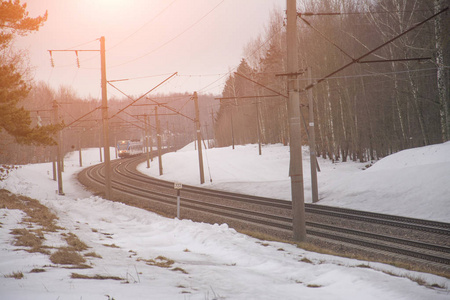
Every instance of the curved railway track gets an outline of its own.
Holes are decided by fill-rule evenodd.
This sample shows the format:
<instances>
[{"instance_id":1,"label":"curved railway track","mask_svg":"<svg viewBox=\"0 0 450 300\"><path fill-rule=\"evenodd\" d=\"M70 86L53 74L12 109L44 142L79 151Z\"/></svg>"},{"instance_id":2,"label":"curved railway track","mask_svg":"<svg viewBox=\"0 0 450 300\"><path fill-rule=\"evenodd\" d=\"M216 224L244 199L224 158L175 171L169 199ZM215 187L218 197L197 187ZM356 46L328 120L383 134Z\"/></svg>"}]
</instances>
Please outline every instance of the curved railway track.
<instances>
[{"instance_id":1,"label":"curved railway track","mask_svg":"<svg viewBox=\"0 0 450 300\"><path fill-rule=\"evenodd\" d=\"M377 256L379 260L397 261L414 265L419 265L421 269L427 269L450 275L450 223L446 223L367 212L314 204L305 204L308 241L331 249L336 252L362 252L364 256ZM232 227L242 231L257 232L288 240L292 239L292 224L291 205L289 201L239 194L184 185L181 192L181 217L203 222L216 223L226 223ZM173 183L146 176L136 171L137 165L145 160L144 155L134 158L111 161L113 172L112 177L113 199L163 214L172 217L176 215L176 201L177 195ZM94 190L102 191L104 184L104 172L103 163L83 170L79 175L79 181Z\"/></svg>"}]
</instances>

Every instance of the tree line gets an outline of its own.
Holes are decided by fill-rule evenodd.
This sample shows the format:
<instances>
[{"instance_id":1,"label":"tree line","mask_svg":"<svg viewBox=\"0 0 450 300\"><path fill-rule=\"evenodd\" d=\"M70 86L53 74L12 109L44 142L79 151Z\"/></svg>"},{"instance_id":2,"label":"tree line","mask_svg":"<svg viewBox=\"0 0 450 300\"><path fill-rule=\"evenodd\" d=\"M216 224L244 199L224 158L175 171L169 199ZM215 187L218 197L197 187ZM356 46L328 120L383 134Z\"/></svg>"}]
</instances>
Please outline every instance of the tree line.
<instances>
[{"instance_id":1,"label":"tree line","mask_svg":"<svg viewBox=\"0 0 450 300\"><path fill-rule=\"evenodd\" d=\"M158 106L158 117L162 142L162 146L177 149L194 140L196 132L194 127L195 111L191 94L184 93L165 95L157 95L150 97L153 100L143 99L130 106L121 113L115 114L139 97L119 98L112 97L108 101L109 125L109 146L114 147L119 140L128 139L144 140L146 133L146 120L150 128L147 132L154 149L157 145L157 140L155 108ZM18 103L22 109L30 114L30 124L31 128L49 127L55 124L61 124L61 147L63 153L89 148L103 148L103 126L101 112L101 103L99 99L79 97L73 87L61 86L57 91L44 82L39 82L32 85L27 96ZM55 157L55 148L51 145L18 143L14 136L6 132L0 132L0 163L20 164L52 161ZM199 107L203 133L204 138L212 137L212 121L211 114L215 100L212 95L199 95ZM58 141L58 132L51 137ZM57 110L58 118L55 120L55 103ZM155 102L162 104L155 106Z\"/></svg>"},{"instance_id":2,"label":"tree line","mask_svg":"<svg viewBox=\"0 0 450 300\"><path fill-rule=\"evenodd\" d=\"M447 11L381 48L369 56L316 85L312 89L317 153L333 160L345 160L350 159L364 161L376 159L403 149L450 141L449 91L450 19ZM388 41L448 6L448 1L423 1L389 0L368 1L336 0L313 1L303 0L299 6L298 32L299 82L301 90L359 57ZM215 123L216 141L219 146L257 142L258 136L263 143L286 143L289 138L286 100L286 34L284 24L284 12L275 10L263 34L248 43L244 50L246 55L234 72L227 77ZM307 92L300 93L304 130L302 136L304 145L308 143L306 129L309 122ZM311 69L312 77L308 78L307 69Z\"/></svg>"}]
</instances>

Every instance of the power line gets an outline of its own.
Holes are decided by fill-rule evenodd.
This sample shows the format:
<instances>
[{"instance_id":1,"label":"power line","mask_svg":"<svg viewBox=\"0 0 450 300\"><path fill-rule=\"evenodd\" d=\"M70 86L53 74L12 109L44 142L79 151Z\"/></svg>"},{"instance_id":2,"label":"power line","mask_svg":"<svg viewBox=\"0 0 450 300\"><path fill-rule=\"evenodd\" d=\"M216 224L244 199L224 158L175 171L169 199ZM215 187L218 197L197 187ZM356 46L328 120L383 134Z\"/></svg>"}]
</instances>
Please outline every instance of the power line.
<instances>
[{"instance_id":1,"label":"power line","mask_svg":"<svg viewBox=\"0 0 450 300\"><path fill-rule=\"evenodd\" d=\"M333 76L327 77L327 79L339 79L358 78L365 77L382 76L394 74L399 74L413 72L419 72L426 71L435 70L438 68L432 68L421 69L409 70L400 71L384 72L380 73L362 74L353 75ZM322 78L323 77L314 77L313 80L318 80ZM301 80L308 80L306 79L298 79Z\"/></svg>"},{"instance_id":2,"label":"power line","mask_svg":"<svg viewBox=\"0 0 450 300\"><path fill-rule=\"evenodd\" d=\"M192 28L199 23L211 13L225 1L226 0L223 0L219 3L204 15L199 19L180 33L166 42L157 47L150 51L134 59L109 67L109 68L113 68L121 66L135 61L155 52L173 41L188 31Z\"/></svg>"},{"instance_id":3,"label":"power line","mask_svg":"<svg viewBox=\"0 0 450 300\"><path fill-rule=\"evenodd\" d=\"M117 113L110 117L111 118L112 118L123 111L130 106L141 99L154 90L163 84L177 74L177 72L174 73L163 81L151 89L140 97L135 100L134 100L128 105L118 111ZM110 85L126 96L131 99L132 99L131 97L127 95L119 89L109 82L108 82Z\"/></svg>"},{"instance_id":4,"label":"power line","mask_svg":"<svg viewBox=\"0 0 450 300\"><path fill-rule=\"evenodd\" d=\"M425 23L431 20L437 16L443 13L449 9L447 6L446 8L436 13L422 21L416 24L389 40L385 42L355 59L327 75L318 80L314 83L309 84L308 86L304 88L304 91L308 90L312 88L323 81L352 65L352 64L360 62L363 59L367 57L388 44L391 43L406 34L419 27Z\"/></svg>"},{"instance_id":5,"label":"power line","mask_svg":"<svg viewBox=\"0 0 450 300\"><path fill-rule=\"evenodd\" d=\"M354 15L373 14L394 13L406 13L425 12L429 12L432 10L424 9L422 10L409 10L383 11L374 11L354 12L297 12L298 16L329 16L348 15Z\"/></svg>"},{"instance_id":6,"label":"power line","mask_svg":"<svg viewBox=\"0 0 450 300\"><path fill-rule=\"evenodd\" d=\"M65 49L66 50L73 50L73 48L77 48L85 45L99 40L99 38L96 38L96 39L86 42L83 43L75 46L73 46L69 48Z\"/></svg>"},{"instance_id":7,"label":"power line","mask_svg":"<svg viewBox=\"0 0 450 300\"><path fill-rule=\"evenodd\" d=\"M249 57L251 57L264 46L276 36L281 33L282 29L282 27L281 27L277 30L269 37L257 48L251 53L247 56L245 58L247 61ZM226 76L231 74L233 72L238 69L239 64L238 64L227 73L226 73L222 76L216 80L205 86L198 91L204 91L209 87L215 83L222 79Z\"/></svg>"},{"instance_id":8,"label":"power line","mask_svg":"<svg viewBox=\"0 0 450 300\"><path fill-rule=\"evenodd\" d=\"M115 82L126 81L140 79L151 78L156 77L167 76L173 74L171 73L166 73L164 74L152 75L137 77L121 79L112 80L108 80L108 82Z\"/></svg>"},{"instance_id":9,"label":"power line","mask_svg":"<svg viewBox=\"0 0 450 300\"><path fill-rule=\"evenodd\" d=\"M171 6L173 6L171 5L177 1L178 0L174 0L156 15L142 26L138 29L114 45L108 49L106 50L109 51L113 49L134 35L145 27L149 24L155 20Z\"/></svg>"}]
</instances>

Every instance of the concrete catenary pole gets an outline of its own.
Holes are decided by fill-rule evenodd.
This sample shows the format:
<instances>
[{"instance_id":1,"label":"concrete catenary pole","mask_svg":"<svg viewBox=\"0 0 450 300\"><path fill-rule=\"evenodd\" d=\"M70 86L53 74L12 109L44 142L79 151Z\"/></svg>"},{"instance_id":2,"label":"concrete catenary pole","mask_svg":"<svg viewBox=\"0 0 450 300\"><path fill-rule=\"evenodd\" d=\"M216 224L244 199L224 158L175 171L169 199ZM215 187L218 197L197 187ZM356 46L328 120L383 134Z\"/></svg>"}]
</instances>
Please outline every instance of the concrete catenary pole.
<instances>
[{"instance_id":1,"label":"concrete catenary pole","mask_svg":"<svg viewBox=\"0 0 450 300\"><path fill-rule=\"evenodd\" d=\"M150 116L148 116L148 122L149 128L148 126L149 132L149 139L150 155L150 160L152 163L153 159L153 138L151 124Z\"/></svg>"},{"instance_id":2,"label":"concrete catenary pole","mask_svg":"<svg viewBox=\"0 0 450 300\"><path fill-rule=\"evenodd\" d=\"M82 150L81 139L81 135L79 132L78 136L79 152L79 166L81 167L83 166L82 161Z\"/></svg>"},{"instance_id":3,"label":"concrete catenary pole","mask_svg":"<svg viewBox=\"0 0 450 300\"><path fill-rule=\"evenodd\" d=\"M257 119L256 117L257 127L257 133L258 145L258 149L259 155L262 155L262 147L261 136L260 119L260 112L259 114L260 108L260 104L261 102L259 97L257 98L256 107L256 113ZM259 96L259 93L258 94Z\"/></svg>"},{"instance_id":4,"label":"concrete catenary pole","mask_svg":"<svg viewBox=\"0 0 450 300\"><path fill-rule=\"evenodd\" d=\"M61 144L62 140L61 138L62 132L58 131L57 135L56 156L56 162L58 190L58 194L60 195L64 195L63 189L62 174L62 169L61 165L62 161L61 156ZM56 100L54 100L53 105L53 109L54 117L53 115L54 123L54 124L58 124L59 122L58 104Z\"/></svg>"},{"instance_id":5,"label":"concrete catenary pole","mask_svg":"<svg viewBox=\"0 0 450 300\"><path fill-rule=\"evenodd\" d=\"M150 161L149 144L149 119L148 121L149 117L148 115L145 115L145 147L147 156L147 168L150 168Z\"/></svg>"},{"instance_id":6,"label":"concrete catenary pole","mask_svg":"<svg viewBox=\"0 0 450 300\"><path fill-rule=\"evenodd\" d=\"M194 102L195 106L195 112L196 116L195 120L196 126L197 141L197 145L199 161L200 179L200 183L202 184L205 182L204 177L204 171L202 155L201 135L200 118L198 102L198 97L197 92L194 92L193 97Z\"/></svg>"},{"instance_id":7,"label":"concrete catenary pole","mask_svg":"<svg viewBox=\"0 0 450 300\"><path fill-rule=\"evenodd\" d=\"M289 96L288 103L289 129L290 135L290 168L289 173L291 180L292 208L293 212L293 239L300 242L305 240L306 236L304 200L304 193L301 146L301 123L300 116L298 84L296 79L298 71L297 34L297 19L296 0L287 0L287 27L286 31L287 41L287 54L288 92Z\"/></svg>"},{"instance_id":8,"label":"concrete catenary pole","mask_svg":"<svg viewBox=\"0 0 450 300\"><path fill-rule=\"evenodd\" d=\"M158 106L156 106L155 109L155 118L157 134L157 144L158 150L159 168L159 174L162 175L163 175L162 155L161 150L162 152L161 137L161 132L160 123L158 115Z\"/></svg>"},{"instance_id":9,"label":"concrete catenary pole","mask_svg":"<svg viewBox=\"0 0 450 300\"><path fill-rule=\"evenodd\" d=\"M106 68L105 41L105 37L102 36L100 39L101 64L101 77L102 99L102 112L103 134L104 155L105 167L105 198L110 200L111 196L111 173L110 160L109 137L108 112L107 97L107 91Z\"/></svg>"},{"instance_id":10,"label":"concrete catenary pole","mask_svg":"<svg viewBox=\"0 0 450 300\"><path fill-rule=\"evenodd\" d=\"M318 190L317 171L317 167L316 169L317 163L315 141L315 131L314 116L313 103L314 105L312 89L309 89L307 93L308 98L309 102L309 129L310 151L310 158L311 176L312 198L312 202L314 203L318 202ZM311 66L307 68L308 81L308 85L312 84L312 73Z\"/></svg>"}]
</instances>

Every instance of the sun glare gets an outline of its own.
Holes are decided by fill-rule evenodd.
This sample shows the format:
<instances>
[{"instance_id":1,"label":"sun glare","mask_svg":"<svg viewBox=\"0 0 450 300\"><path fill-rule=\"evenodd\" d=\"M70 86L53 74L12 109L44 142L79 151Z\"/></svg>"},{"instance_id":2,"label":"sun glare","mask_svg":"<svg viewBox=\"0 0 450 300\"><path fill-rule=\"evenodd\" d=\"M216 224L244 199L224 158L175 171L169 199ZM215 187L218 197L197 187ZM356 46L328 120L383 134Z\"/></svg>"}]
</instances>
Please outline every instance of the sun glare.
<instances>
[{"instance_id":1,"label":"sun glare","mask_svg":"<svg viewBox=\"0 0 450 300\"><path fill-rule=\"evenodd\" d=\"M86 7L90 7L89 6L93 9L97 11L103 12L103 14L109 15L113 15L128 8L133 5L129 2L131 1L117 0L98 0L94 1L86 1L89 3L86 3Z\"/></svg>"}]
</instances>

